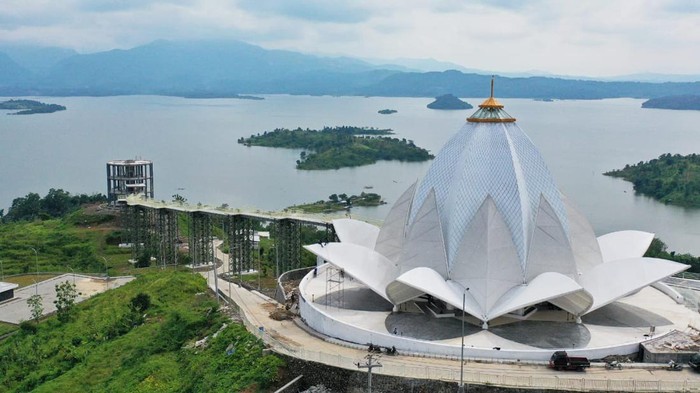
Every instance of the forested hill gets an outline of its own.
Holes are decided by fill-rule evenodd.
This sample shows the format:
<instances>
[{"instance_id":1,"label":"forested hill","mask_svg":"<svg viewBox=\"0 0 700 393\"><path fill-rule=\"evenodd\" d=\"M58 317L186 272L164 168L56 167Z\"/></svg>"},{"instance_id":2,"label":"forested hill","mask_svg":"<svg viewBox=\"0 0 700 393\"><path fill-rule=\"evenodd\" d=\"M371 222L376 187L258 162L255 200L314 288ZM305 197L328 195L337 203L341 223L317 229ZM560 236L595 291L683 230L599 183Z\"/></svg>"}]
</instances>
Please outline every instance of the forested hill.
<instances>
[{"instance_id":1,"label":"forested hill","mask_svg":"<svg viewBox=\"0 0 700 393\"><path fill-rule=\"evenodd\" d=\"M700 207L700 155L694 154L685 156L679 155L663 154L659 158L644 162L640 162L634 165L626 165L623 169L606 172L605 175L622 178L633 183L635 191L652 197L662 202L681 206L694 207Z\"/></svg>"},{"instance_id":2,"label":"forested hill","mask_svg":"<svg viewBox=\"0 0 700 393\"><path fill-rule=\"evenodd\" d=\"M151 94L206 97L234 97L238 94L278 94L431 97L452 93L459 97L485 97L491 76L457 71L431 72L406 72L406 68L391 65L379 66L349 57L326 57L281 50L270 50L243 42L227 40L177 42L161 40L134 48L86 54L52 48L37 50L29 57L0 50L0 96L41 95L66 96L92 95ZM645 98L687 94L700 95L700 82L651 83L645 82L579 80L550 77L499 77L496 90L498 96L504 98L595 99L624 97Z\"/></svg>"}]
</instances>

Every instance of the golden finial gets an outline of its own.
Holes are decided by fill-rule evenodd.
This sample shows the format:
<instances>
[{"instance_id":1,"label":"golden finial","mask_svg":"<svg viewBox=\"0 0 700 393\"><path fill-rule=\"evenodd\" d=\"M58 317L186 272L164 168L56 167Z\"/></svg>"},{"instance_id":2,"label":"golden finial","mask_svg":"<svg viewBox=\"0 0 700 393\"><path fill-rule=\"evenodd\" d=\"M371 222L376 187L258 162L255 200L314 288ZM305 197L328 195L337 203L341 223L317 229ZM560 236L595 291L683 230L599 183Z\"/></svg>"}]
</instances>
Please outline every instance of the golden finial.
<instances>
[{"instance_id":1,"label":"golden finial","mask_svg":"<svg viewBox=\"0 0 700 393\"><path fill-rule=\"evenodd\" d=\"M503 123L514 122L517 120L506 113L503 109L504 106L494 98L494 91L495 75L492 75L490 87L491 87L490 97L481 104L479 106L480 109L467 119L468 122L489 123Z\"/></svg>"}]
</instances>

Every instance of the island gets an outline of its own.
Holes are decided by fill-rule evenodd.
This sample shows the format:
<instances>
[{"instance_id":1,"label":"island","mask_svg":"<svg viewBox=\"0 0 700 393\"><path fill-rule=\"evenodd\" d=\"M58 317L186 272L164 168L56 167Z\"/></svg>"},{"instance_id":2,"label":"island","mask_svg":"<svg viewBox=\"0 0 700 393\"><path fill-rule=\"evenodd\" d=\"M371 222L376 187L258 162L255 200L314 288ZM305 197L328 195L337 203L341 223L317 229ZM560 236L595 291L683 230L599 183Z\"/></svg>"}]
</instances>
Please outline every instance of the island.
<instances>
[{"instance_id":1,"label":"island","mask_svg":"<svg viewBox=\"0 0 700 393\"><path fill-rule=\"evenodd\" d=\"M304 149L300 154L300 158L296 162L296 168L303 170L319 170L336 169L374 164L379 160L394 160L412 162L426 161L435 157L426 150L416 146L412 140L393 138L384 135L391 135L393 130L362 127L344 126L337 127L325 127L320 130L303 129L299 128L293 130L281 128L244 138L239 138L238 143L248 146L259 146L296 149Z\"/></svg>"},{"instance_id":2,"label":"island","mask_svg":"<svg viewBox=\"0 0 700 393\"><path fill-rule=\"evenodd\" d=\"M700 95L675 95L673 96L667 96L649 99L642 104L642 108L667 109L678 110L700 110Z\"/></svg>"},{"instance_id":3,"label":"island","mask_svg":"<svg viewBox=\"0 0 700 393\"><path fill-rule=\"evenodd\" d=\"M230 99L253 100L264 100L264 97L253 96L251 95L228 94L224 93L201 92L196 92L192 93L187 93L182 95L183 98L194 99L207 99L226 98Z\"/></svg>"},{"instance_id":4,"label":"island","mask_svg":"<svg viewBox=\"0 0 700 393\"><path fill-rule=\"evenodd\" d=\"M20 100L11 100L0 102L0 109L9 110L18 110L18 112L8 113L8 115L25 115L47 113L51 113L59 111L66 110L65 106L54 104L47 104L32 100L18 99Z\"/></svg>"},{"instance_id":5,"label":"island","mask_svg":"<svg viewBox=\"0 0 700 393\"><path fill-rule=\"evenodd\" d=\"M455 110L470 109L474 107L466 102L461 100L457 97L451 94L446 94L435 98L435 100L426 106L430 109L447 110Z\"/></svg>"},{"instance_id":6,"label":"island","mask_svg":"<svg viewBox=\"0 0 700 393\"><path fill-rule=\"evenodd\" d=\"M644 162L640 162L634 165L627 165L622 169L607 172L603 175L622 178L633 183L635 191L651 197L664 203L687 207L700 207L700 155L692 154L684 156L680 155L662 154L659 158Z\"/></svg>"},{"instance_id":7,"label":"island","mask_svg":"<svg viewBox=\"0 0 700 393\"><path fill-rule=\"evenodd\" d=\"M328 200L321 200L311 203L299 205L294 205L287 208L284 210L291 210L300 211L306 213L330 213L338 211L349 210L355 206L379 206L386 203L379 194L362 192L359 196L353 195L348 197L347 194L333 194L328 197Z\"/></svg>"},{"instance_id":8,"label":"island","mask_svg":"<svg viewBox=\"0 0 700 393\"><path fill-rule=\"evenodd\" d=\"M386 115L396 113L399 111L392 109L383 109L378 111L379 115L380 114Z\"/></svg>"}]
</instances>

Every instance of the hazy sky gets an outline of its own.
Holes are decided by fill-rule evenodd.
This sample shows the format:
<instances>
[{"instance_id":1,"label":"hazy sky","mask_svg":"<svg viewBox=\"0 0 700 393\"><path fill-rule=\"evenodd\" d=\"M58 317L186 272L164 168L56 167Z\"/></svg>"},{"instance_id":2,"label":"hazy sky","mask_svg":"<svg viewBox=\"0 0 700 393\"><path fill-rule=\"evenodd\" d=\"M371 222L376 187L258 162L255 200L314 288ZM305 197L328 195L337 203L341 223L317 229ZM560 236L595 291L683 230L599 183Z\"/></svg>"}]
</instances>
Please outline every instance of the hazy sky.
<instances>
[{"instance_id":1,"label":"hazy sky","mask_svg":"<svg viewBox=\"0 0 700 393\"><path fill-rule=\"evenodd\" d=\"M527 1L501 0L482 1L450 0L437 1L415 0L345 1L315 0L0 0L0 43L27 43L67 47L86 52L132 47L158 39L190 39L233 38L271 48L295 50L308 53L378 58L431 58L458 63L466 67L494 71L544 71L558 74L604 76L645 72L691 74L700 74L700 0L582 0L572 1L538 0Z\"/></svg>"}]
</instances>

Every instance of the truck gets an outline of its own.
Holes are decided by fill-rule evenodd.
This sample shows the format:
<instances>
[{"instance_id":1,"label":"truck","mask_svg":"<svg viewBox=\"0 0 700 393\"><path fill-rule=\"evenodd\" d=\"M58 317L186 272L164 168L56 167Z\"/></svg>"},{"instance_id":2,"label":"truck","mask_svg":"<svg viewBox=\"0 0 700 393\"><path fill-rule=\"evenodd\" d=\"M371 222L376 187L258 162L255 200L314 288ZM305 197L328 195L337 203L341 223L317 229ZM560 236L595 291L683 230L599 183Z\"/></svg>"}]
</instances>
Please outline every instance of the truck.
<instances>
[{"instance_id":1,"label":"truck","mask_svg":"<svg viewBox=\"0 0 700 393\"><path fill-rule=\"evenodd\" d=\"M590 367L590 361L585 357L570 357L566 351L557 351L552 354L549 363L548 367L558 370L571 370L582 371L586 368Z\"/></svg>"},{"instance_id":2,"label":"truck","mask_svg":"<svg viewBox=\"0 0 700 393\"><path fill-rule=\"evenodd\" d=\"M695 353L690 359L688 363L692 369L696 371L700 371L700 353Z\"/></svg>"}]
</instances>

